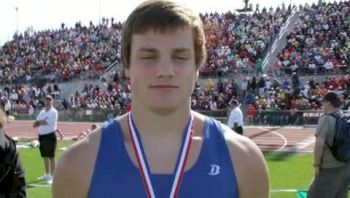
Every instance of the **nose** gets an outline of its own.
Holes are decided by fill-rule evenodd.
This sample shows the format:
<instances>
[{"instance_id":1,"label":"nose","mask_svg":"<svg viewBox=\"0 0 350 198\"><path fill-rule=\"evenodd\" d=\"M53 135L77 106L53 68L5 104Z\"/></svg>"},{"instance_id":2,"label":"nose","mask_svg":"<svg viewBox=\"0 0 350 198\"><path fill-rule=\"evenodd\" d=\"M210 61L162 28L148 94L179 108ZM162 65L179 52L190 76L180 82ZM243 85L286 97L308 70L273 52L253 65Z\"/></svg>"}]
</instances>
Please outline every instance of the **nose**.
<instances>
[{"instance_id":1,"label":"nose","mask_svg":"<svg viewBox=\"0 0 350 198\"><path fill-rule=\"evenodd\" d=\"M158 67L157 76L159 78L170 78L174 77L175 73L174 72L174 67L170 60L165 60L161 61L161 62Z\"/></svg>"}]
</instances>

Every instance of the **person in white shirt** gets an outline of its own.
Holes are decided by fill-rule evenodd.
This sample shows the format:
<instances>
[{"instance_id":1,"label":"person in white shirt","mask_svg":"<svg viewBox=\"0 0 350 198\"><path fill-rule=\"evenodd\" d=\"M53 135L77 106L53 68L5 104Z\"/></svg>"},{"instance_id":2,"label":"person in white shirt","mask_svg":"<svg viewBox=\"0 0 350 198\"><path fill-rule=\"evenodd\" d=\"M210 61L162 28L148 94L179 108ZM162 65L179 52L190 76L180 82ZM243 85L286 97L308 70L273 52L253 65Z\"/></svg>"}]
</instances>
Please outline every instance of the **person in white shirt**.
<instances>
[{"instance_id":1,"label":"person in white shirt","mask_svg":"<svg viewBox=\"0 0 350 198\"><path fill-rule=\"evenodd\" d=\"M52 184L52 176L54 172L55 166L55 161L54 159L57 142L57 139L55 133L57 131L57 126L58 114L57 110L53 106L53 100L52 96L48 95L45 98L45 109L41 110L37 117L35 122L33 123L33 127L38 129L39 139L40 145L39 147L41 155L44 161L45 169L45 175L37 179L41 180L45 180L48 184Z\"/></svg>"},{"instance_id":2,"label":"person in white shirt","mask_svg":"<svg viewBox=\"0 0 350 198\"><path fill-rule=\"evenodd\" d=\"M240 104L238 100L234 99L230 101L232 108L233 108L230 114L228 121L228 126L232 129L239 134L243 135L243 116L242 112L240 108Z\"/></svg>"},{"instance_id":3,"label":"person in white shirt","mask_svg":"<svg viewBox=\"0 0 350 198\"><path fill-rule=\"evenodd\" d=\"M9 99L6 98L5 101L4 110L7 116L10 116L11 107L11 103Z\"/></svg>"}]
</instances>

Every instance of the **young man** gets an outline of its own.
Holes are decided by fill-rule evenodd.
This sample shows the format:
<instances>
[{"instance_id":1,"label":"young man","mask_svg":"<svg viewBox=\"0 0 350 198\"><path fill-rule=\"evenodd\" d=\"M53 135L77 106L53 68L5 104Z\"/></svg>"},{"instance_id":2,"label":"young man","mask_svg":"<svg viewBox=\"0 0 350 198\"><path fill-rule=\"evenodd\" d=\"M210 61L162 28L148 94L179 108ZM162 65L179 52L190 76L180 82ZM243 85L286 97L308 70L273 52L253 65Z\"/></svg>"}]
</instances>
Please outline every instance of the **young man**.
<instances>
[{"instance_id":1,"label":"young man","mask_svg":"<svg viewBox=\"0 0 350 198\"><path fill-rule=\"evenodd\" d=\"M132 93L132 108L130 112L105 125L99 130L93 132L70 148L64 155L59 162L55 173L53 187L53 197L238 197L245 198L258 197L267 198L269 193L269 185L267 169L263 156L258 147L250 140L234 133L226 126L213 119L190 110L190 97L198 76L198 70L205 58L204 34L200 18L191 11L172 1L153 0L144 2L133 11L126 21L122 41L122 58L126 73L130 78Z\"/></svg>"},{"instance_id":2,"label":"young man","mask_svg":"<svg viewBox=\"0 0 350 198\"><path fill-rule=\"evenodd\" d=\"M37 179L41 180L45 180L48 184L52 184L52 177L55 167L55 159L54 159L56 148L57 143L56 132L58 132L62 138L62 134L57 129L58 111L53 107L53 100L52 96L48 95L45 98L45 109L41 110L37 117L35 122L33 124L33 128L38 128L39 140L40 145L39 147L40 153L43 159L45 167L45 175Z\"/></svg>"},{"instance_id":3,"label":"young man","mask_svg":"<svg viewBox=\"0 0 350 198\"><path fill-rule=\"evenodd\" d=\"M327 198L331 197L338 198L346 198L348 193L348 188L350 184L350 163L345 163L337 160L333 155L329 147L332 146L335 133L336 125L336 119L331 114L335 113L339 115L339 116L343 116L339 108L342 104L337 94L333 92L328 92L325 96L322 101L323 108L325 115L319 119L317 128L315 136L316 136L316 139L314 151L314 158L315 176L308 193L308 198Z\"/></svg>"}]
</instances>

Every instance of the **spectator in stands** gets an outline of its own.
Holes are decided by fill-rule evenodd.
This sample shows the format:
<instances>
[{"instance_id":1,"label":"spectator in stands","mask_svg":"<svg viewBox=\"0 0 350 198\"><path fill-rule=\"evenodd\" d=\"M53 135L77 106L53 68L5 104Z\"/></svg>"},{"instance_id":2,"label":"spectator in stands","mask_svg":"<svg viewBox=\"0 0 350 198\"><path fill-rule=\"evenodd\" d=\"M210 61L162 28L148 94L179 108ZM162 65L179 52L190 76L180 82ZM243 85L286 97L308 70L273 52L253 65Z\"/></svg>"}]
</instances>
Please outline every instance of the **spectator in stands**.
<instances>
[{"instance_id":1,"label":"spectator in stands","mask_svg":"<svg viewBox=\"0 0 350 198\"><path fill-rule=\"evenodd\" d=\"M256 109L255 108L252 104L249 104L248 107L247 112L248 124L252 125L254 123L254 119L257 113Z\"/></svg>"},{"instance_id":2,"label":"spectator in stands","mask_svg":"<svg viewBox=\"0 0 350 198\"><path fill-rule=\"evenodd\" d=\"M259 57L256 63L256 75L259 76L260 72L262 75L263 71L263 61L261 57Z\"/></svg>"},{"instance_id":3,"label":"spectator in stands","mask_svg":"<svg viewBox=\"0 0 350 198\"><path fill-rule=\"evenodd\" d=\"M300 75L319 73L323 73L327 74L338 73L344 74L348 73L350 60L347 54L348 48L346 40L350 38L347 33L348 25L347 21L350 14L348 11L350 7L350 3L348 2L314 4L310 7L303 8L296 26L293 31L288 34L286 46L279 55L279 57L275 65L281 64L281 69L287 74L291 74L293 71Z\"/></svg>"}]
</instances>

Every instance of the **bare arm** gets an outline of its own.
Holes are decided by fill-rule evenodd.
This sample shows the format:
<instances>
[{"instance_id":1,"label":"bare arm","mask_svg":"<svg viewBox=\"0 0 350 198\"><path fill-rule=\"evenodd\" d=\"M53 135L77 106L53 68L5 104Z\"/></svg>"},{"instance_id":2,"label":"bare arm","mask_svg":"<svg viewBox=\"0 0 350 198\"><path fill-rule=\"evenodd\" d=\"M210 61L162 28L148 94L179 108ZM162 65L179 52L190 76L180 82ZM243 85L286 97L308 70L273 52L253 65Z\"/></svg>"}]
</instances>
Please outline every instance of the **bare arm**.
<instances>
[{"instance_id":1,"label":"bare arm","mask_svg":"<svg viewBox=\"0 0 350 198\"><path fill-rule=\"evenodd\" d=\"M325 124L328 122L328 119L326 119L326 116L320 117L316 131L316 139L314 147L314 164L313 164L315 168L316 174L318 174L321 163L323 153L324 145L325 147L327 133L329 129L328 128L329 124Z\"/></svg>"},{"instance_id":2,"label":"bare arm","mask_svg":"<svg viewBox=\"0 0 350 198\"><path fill-rule=\"evenodd\" d=\"M47 125L48 124L46 120L36 120L33 124L33 128L37 128L38 127L41 125Z\"/></svg>"},{"instance_id":3,"label":"bare arm","mask_svg":"<svg viewBox=\"0 0 350 198\"><path fill-rule=\"evenodd\" d=\"M322 137L317 137L316 140L314 148L314 162L313 166L314 164L316 174L320 173L319 172L319 168L321 164L321 161L323 153L323 149L325 145L325 139Z\"/></svg>"},{"instance_id":4,"label":"bare arm","mask_svg":"<svg viewBox=\"0 0 350 198\"><path fill-rule=\"evenodd\" d=\"M38 120L40 121L35 121L40 125L47 125L49 123L45 120Z\"/></svg>"},{"instance_id":5,"label":"bare arm","mask_svg":"<svg viewBox=\"0 0 350 198\"><path fill-rule=\"evenodd\" d=\"M62 157L59 161L55 170L53 183L52 188L53 198L70 197L74 197L78 198L83 197L87 197L87 192L82 189L86 189L80 175L79 166L83 166L76 159L79 155L79 151L80 149L76 147L72 149L70 148Z\"/></svg>"},{"instance_id":6,"label":"bare arm","mask_svg":"<svg viewBox=\"0 0 350 198\"><path fill-rule=\"evenodd\" d=\"M269 178L267 165L265 161L264 157L261 151L255 143L249 139L232 132L228 127L225 131L225 136L228 147L229 148L235 171L237 178L239 190L239 198L249 198L253 197L258 198L269 198Z\"/></svg>"},{"instance_id":7,"label":"bare arm","mask_svg":"<svg viewBox=\"0 0 350 198\"><path fill-rule=\"evenodd\" d=\"M56 131L60 136L61 139L63 139L63 135L58 128Z\"/></svg>"},{"instance_id":8,"label":"bare arm","mask_svg":"<svg viewBox=\"0 0 350 198\"><path fill-rule=\"evenodd\" d=\"M57 121L57 116L58 118L57 112L53 114L51 112L50 117L45 117L47 118L43 119L42 118L40 119L36 118L38 119L34 122L33 127L35 128L41 125L45 125L52 124ZM38 117L40 117L39 115Z\"/></svg>"},{"instance_id":9,"label":"bare arm","mask_svg":"<svg viewBox=\"0 0 350 198\"><path fill-rule=\"evenodd\" d=\"M89 187L95 163L95 161L99 144L100 138L99 132L94 133L90 133L90 135L72 146L65 152L59 161L55 170L53 182L52 189L53 198L70 197L79 198L88 196Z\"/></svg>"}]
</instances>

